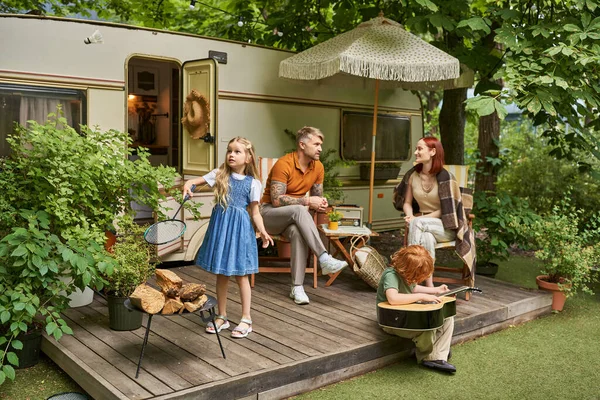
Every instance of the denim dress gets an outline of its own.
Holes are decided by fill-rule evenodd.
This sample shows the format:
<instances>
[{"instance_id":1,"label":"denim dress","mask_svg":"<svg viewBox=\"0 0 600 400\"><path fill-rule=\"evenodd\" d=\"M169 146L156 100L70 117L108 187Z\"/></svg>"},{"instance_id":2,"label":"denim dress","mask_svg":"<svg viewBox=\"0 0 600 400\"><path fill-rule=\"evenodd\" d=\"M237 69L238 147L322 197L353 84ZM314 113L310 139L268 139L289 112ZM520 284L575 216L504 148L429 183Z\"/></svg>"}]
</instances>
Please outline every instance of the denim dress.
<instances>
[{"instance_id":1,"label":"denim dress","mask_svg":"<svg viewBox=\"0 0 600 400\"><path fill-rule=\"evenodd\" d=\"M250 202L250 195L253 178L247 175L243 180L237 180L230 176L229 181L230 187L227 208L218 203L213 208L207 232L196 259L196 264L207 271L216 274L230 276L241 276L258 272L258 253L255 232L246 208Z\"/></svg>"}]
</instances>

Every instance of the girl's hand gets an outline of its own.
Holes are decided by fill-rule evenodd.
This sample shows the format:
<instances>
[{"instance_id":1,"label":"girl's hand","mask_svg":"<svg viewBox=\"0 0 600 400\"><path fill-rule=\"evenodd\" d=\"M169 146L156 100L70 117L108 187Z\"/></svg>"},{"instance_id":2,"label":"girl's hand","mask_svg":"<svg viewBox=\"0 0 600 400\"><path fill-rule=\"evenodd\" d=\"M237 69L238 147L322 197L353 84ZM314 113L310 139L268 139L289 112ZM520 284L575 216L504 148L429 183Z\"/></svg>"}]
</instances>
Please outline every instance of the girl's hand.
<instances>
[{"instance_id":1,"label":"girl's hand","mask_svg":"<svg viewBox=\"0 0 600 400\"><path fill-rule=\"evenodd\" d=\"M274 246L274 242L270 235L265 231L259 233L262 241L262 246L263 248L267 248L269 246L269 242L272 246Z\"/></svg>"},{"instance_id":2,"label":"girl's hand","mask_svg":"<svg viewBox=\"0 0 600 400\"><path fill-rule=\"evenodd\" d=\"M193 185L194 184L190 181L188 181L184 184L183 189L183 193L184 199L187 194L190 198L193 197L193 193L191 189Z\"/></svg>"},{"instance_id":3,"label":"girl's hand","mask_svg":"<svg viewBox=\"0 0 600 400\"><path fill-rule=\"evenodd\" d=\"M416 218L412 215L408 216L408 215L404 217L405 223L410 223L412 219Z\"/></svg>"}]
</instances>

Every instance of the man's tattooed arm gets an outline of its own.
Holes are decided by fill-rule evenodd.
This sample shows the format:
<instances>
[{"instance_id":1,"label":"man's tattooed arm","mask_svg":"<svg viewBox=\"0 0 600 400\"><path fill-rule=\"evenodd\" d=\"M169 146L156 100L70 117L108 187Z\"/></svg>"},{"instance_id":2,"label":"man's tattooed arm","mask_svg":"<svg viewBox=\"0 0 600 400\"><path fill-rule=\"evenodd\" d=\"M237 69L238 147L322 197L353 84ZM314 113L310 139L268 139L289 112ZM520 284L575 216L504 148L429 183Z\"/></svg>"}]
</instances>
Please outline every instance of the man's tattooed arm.
<instances>
[{"instance_id":1,"label":"man's tattooed arm","mask_svg":"<svg viewBox=\"0 0 600 400\"><path fill-rule=\"evenodd\" d=\"M281 182L273 181L272 180L270 188L271 198L271 202L274 207L277 207L289 205L308 205L308 199L304 197L298 198L293 197L286 194L287 189L287 185Z\"/></svg>"},{"instance_id":2,"label":"man's tattooed arm","mask_svg":"<svg viewBox=\"0 0 600 400\"><path fill-rule=\"evenodd\" d=\"M310 195L313 196L323 197L323 184L314 184L311 189L310 191Z\"/></svg>"}]
</instances>

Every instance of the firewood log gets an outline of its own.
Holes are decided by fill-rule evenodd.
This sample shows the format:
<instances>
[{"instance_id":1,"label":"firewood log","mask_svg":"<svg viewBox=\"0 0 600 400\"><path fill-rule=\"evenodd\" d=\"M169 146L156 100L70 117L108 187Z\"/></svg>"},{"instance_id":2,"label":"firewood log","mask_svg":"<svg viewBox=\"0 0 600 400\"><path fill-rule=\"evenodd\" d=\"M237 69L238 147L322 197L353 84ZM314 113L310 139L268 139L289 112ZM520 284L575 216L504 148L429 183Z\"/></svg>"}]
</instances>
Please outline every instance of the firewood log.
<instances>
[{"instance_id":1,"label":"firewood log","mask_svg":"<svg viewBox=\"0 0 600 400\"><path fill-rule=\"evenodd\" d=\"M156 275L156 282L161 288L163 292L166 296L171 298L175 298L179 296L179 292L182 286L183 282L181 278L175 273L169 270L161 269L156 269L155 273Z\"/></svg>"},{"instance_id":2,"label":"firewood log","mask_svg":"<svg viewBox=\"0 0 600 400\"><path fill-rule=\"evenodd\" d=\"M201 308L208 299L207 295L203 295L198 297L198 298L191 302L184 302L184 306L189 312L193 312Z\"/></svg>"},{"instance_id":3,"label":"firewood log","mask_svg":"<svg viewBox=\"0 0 600 400\"><path fill-rule=\"evenodd\" d=\"M161 314L172 314L176 313L184 306L182 302L178 299L174 299L168 298L170 299L167 299L163 308Z\"/></svg>"},{"instance_id":4,"label":"firewood log","mask_svg":"<svg viewBox=\"0 0 600 400\"><path fill-rule=\"evenodd\" d=\"M204 294L206 290L206 286L204 284L192 283L187 284L183 285L180 291L180 297L181 301L186 302L191 302L200 296Z\"/></svg>"},{"instance_id":5,"label":"firewood log","mask_svg":"<svg viewBox=\"0 0 600 400\"><path fill-rule=\"evenodd\" d=\"M149 286L143 284L138 286L129 298L133 305L149 314L155 314L159 312L163 309L165 302L165 297L163 293Z\"/></svg>"}]
</instances>

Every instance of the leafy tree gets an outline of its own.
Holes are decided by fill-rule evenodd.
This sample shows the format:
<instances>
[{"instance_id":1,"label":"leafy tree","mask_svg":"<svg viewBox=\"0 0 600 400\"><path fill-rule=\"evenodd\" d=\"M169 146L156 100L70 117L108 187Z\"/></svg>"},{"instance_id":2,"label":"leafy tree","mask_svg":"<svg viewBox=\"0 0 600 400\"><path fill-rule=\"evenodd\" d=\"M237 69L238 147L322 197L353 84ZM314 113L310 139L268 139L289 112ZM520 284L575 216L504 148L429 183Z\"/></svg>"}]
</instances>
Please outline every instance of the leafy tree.
<instances>
[{"instance_id":1,"label":"leafy tree","mask_svg":"<svg viewBox=\"0 0 600 400\"><path fill-rule=\"evenodd\" d=\"M543 135L553 147L550 155L577 161L581 171L591 171L591 163L585 160L584 152L599 159L598 140L593 134L599 127L598 123L600 99L599 71L597 65L600 58L600 47L597 42L600 37L600 14L599 3L593 0L540 1L526 2L509 0L497 2L500 7L494 12L505 21L496 31L496 41L505 48L502 68L495 77L503 76L510 88L509 92L489 91L469 101L469 106L482 116L502 111L503 107L499 100L514 101L536 125L545 128Z\"/></svg>"}]
</instances>

